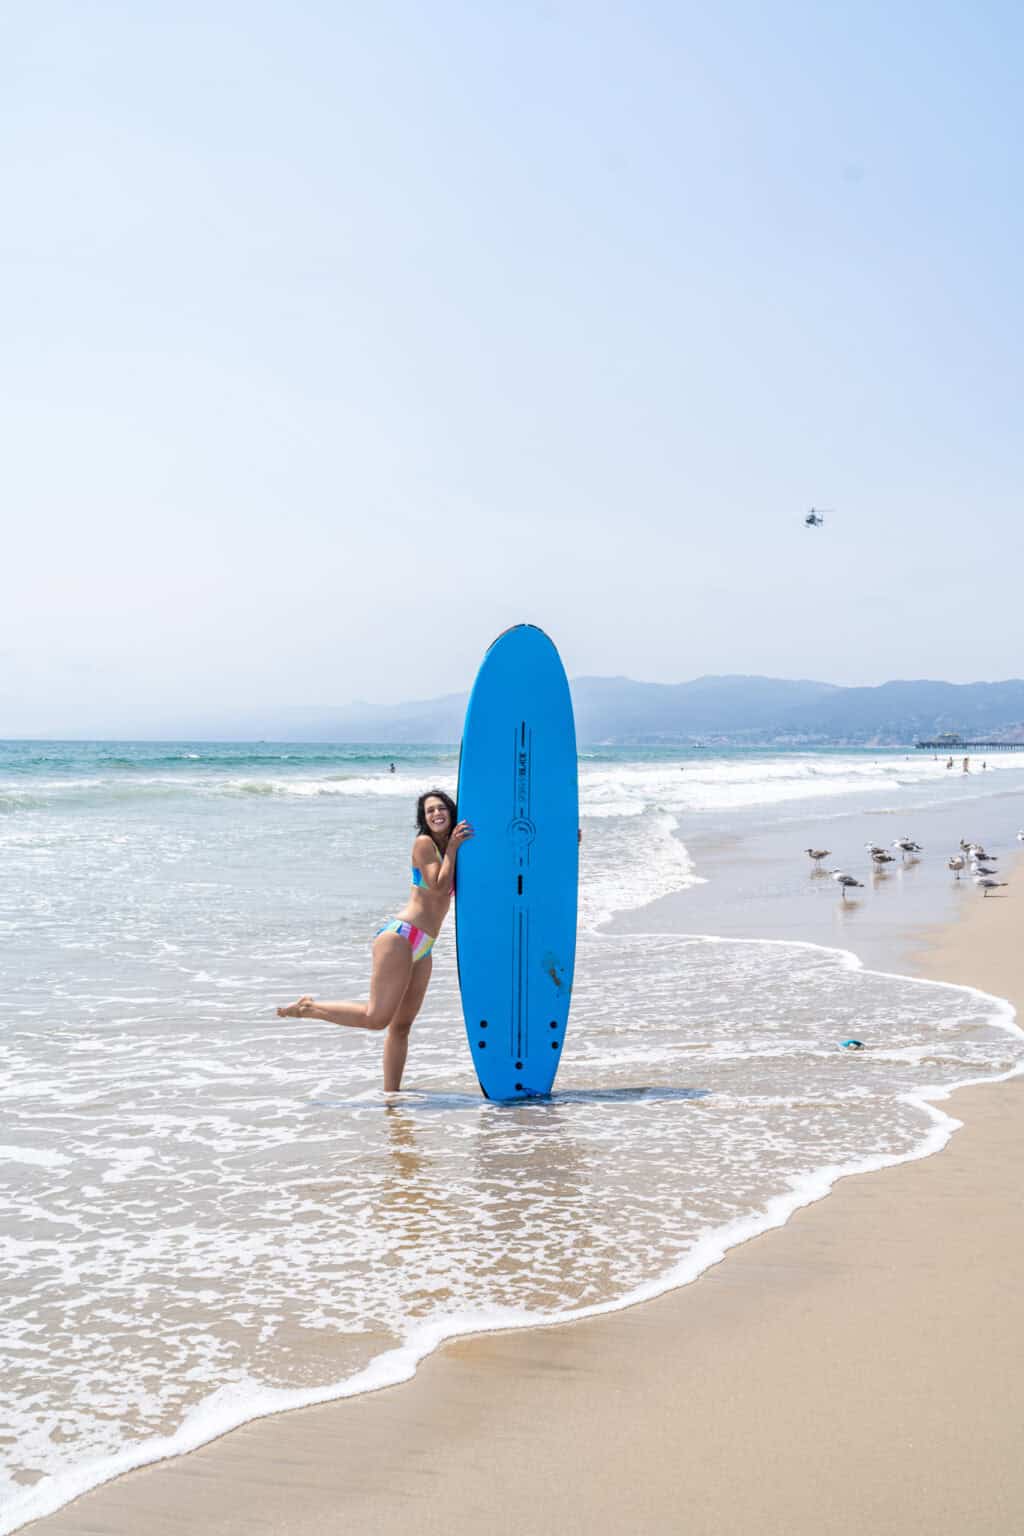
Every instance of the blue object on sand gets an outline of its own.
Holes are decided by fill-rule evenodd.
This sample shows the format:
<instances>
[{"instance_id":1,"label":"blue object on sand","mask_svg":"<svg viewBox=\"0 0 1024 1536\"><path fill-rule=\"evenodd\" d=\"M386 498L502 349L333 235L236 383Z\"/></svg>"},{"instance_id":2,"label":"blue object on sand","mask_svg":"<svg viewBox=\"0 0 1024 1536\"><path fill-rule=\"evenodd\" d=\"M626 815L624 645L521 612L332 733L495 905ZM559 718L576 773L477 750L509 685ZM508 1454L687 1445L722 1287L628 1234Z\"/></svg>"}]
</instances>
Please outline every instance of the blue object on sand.
<instances>
[{"instance_id":1,"label":"blue object on sand","mask_svg":"<svg viewBox=\"0 0 1024 1536\"><path fill-rule=\"evenodd\" d=\"M457 812L473 826L474 836L460 848L457 873L456 920L459 979L469 1046L482 1090L489 1099L506 1102L550 1093L563 1048L574 972L578 874L578 798L575 729L568 682L555 645L541 629L524 623L502 633L486 652L469 699L460 758Z\"/></svg>"},{"instance_id":2,"label":"blue object on sand","mask_svg":"<svg viewBox=\"0 0 1024 1536\"><path fill-rule=\"evenodd\" d=\"M857 1050L864 1048L863 1042L852 1038L841 1041L841 1046L846 1049Z\"/></svg>"}]
</instances>

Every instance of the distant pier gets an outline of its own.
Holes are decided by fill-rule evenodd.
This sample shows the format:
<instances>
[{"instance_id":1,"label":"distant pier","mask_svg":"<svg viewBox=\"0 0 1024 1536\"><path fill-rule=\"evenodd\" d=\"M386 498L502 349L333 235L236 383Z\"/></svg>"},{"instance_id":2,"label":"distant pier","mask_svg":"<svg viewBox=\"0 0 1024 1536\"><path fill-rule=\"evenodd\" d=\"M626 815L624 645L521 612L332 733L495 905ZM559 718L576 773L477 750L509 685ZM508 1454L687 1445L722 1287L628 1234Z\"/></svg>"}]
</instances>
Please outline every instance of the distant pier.
<instances>
[{"instance_id":1,"label":"distant pier","mask_svg":"<svg viewBox=\"0 0 1024 1536\"><path fill-rule=\"evenodd\" d=\"M991 752L1002 751L1024 751L1024 741L978 741L946 738L948 739L918 741L914 744L916 749L952 753L983 751Z\"/></svg>"}]
</instances>

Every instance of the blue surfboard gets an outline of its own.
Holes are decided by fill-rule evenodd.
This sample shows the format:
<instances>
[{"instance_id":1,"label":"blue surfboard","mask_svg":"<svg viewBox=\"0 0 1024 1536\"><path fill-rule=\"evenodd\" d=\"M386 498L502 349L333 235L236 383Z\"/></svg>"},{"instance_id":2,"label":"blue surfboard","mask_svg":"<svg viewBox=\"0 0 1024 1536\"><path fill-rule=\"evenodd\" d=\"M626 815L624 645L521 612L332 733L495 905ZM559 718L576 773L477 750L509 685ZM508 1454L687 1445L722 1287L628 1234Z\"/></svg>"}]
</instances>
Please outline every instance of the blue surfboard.
<instances>
[{"instance_id":1,"label":"blue surfboard","mask_svg":"<svg viewBox=\"0 0 1024 1536\"><path fill-rule=\"evenodd\" d=\"M503 632L487 651L469 698L460 757L457 812L474 828L474 837L460 848L457 872L456 921L459 982L470 1050L483 1092L489 1099L506 1102L550 1093L563 1049L574 973L578 874L578 797L575 728L568 682L555 645L541 629L525 623Z\"/></svg>"}]
</instances>

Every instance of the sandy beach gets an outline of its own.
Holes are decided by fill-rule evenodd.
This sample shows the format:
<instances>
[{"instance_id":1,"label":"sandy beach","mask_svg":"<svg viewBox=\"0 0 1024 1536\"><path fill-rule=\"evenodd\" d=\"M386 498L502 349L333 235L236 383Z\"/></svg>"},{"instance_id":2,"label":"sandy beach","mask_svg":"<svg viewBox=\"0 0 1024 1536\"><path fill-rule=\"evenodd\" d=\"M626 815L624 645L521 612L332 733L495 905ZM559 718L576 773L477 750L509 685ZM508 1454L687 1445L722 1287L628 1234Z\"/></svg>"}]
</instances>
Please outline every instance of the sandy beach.
<instances>
[{"instance_id":1,"label":"sandy beach","mask_svg":"<svg viewBox=\"0 0 1024 1536\"><path fill-rule=\"evenodd\" d=\"M1016 1452L1024 1398L1019 1362L1024 1355L1022 1210L1024 1078L959 1091L945 1106L965 1123L939 1155L839 1183L829 1197L730 1253L695 1283L647 1304L586 1322L464 1339L437 1351L405 1386L254 1422L187 1456L134 1472L93 1491L31 1528L46 1536L112 1536L116 1533L324 1533L620 1531L709 1533L1012 1532L1024 1522L1024 1475ZM957 923L921 936L917 973L995 991L1024 1011L1024 967L1013 887L1005 897L973 901Z\"/></svg>"}]
</instances>

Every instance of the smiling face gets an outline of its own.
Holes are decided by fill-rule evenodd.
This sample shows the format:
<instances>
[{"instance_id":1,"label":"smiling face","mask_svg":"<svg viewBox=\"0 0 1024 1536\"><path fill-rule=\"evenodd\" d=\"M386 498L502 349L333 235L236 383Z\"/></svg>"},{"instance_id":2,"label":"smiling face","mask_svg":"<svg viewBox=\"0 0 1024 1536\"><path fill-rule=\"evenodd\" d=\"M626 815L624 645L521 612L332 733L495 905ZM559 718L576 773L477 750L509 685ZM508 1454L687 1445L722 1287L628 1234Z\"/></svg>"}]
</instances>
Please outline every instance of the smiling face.
<instances>
[{"instance_id":1,"label":"smiling face","mask_svg":"<svg viewBox=\"0 0 1024 1536\"><path fill-rule=\"evenodd\" d=\"M444 837L451 831L451 817L447 806L439 797L431 795L427 797L424 806L424 815L430 835L436 838Z\"/></svg>"}]
</instances>

